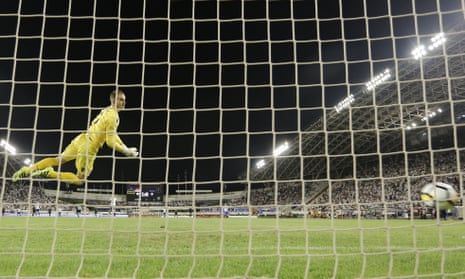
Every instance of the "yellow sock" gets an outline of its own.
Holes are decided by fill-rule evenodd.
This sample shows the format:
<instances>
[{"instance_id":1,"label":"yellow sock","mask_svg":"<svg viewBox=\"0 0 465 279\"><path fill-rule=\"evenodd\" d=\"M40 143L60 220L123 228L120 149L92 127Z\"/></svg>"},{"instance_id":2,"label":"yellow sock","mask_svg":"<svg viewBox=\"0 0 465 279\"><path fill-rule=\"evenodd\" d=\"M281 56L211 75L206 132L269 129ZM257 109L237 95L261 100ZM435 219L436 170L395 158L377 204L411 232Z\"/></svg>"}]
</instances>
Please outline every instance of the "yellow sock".
<instances>
[{"instance_id":1,"label":"yellow sock","mask_svg":"<svg viewBox=\"0 0 465 279\"><path fill-rule=\"evenodd\" d=\"M47 177L50 178L58 178L58 177L63 181L67 183L77 185L81 185L82 183L78 176L77 177L74 173L68 172L60 172L52 171L48 173ZM35 171L36 170L40 170L44 169L48 167L52 167L57 166L61 163L65 163L65 161L60 161L60 159L58 158L46 158L32 165L29 169L31 173Z\"/></svg>"},{"instance_id":2,"label":"yellow sock","mask_svg":"<svg viewBox=\"0 0 465 279\"><path fill-rule=\"evenodd\" d=\"M56 166L60 163L58 158L46 158L34 164L29 168L31 173L36 170L40 170L48 167L52 167Z\"/></svg>"},{"instance_id":3,"label":"yellow sock","mask_svg":"<svg viewBox=\"0 0 465 279\"><path fill-rule=\"evenodd\" d=\"M64 182L75 185L81 185L82 183L78 176L77 177L74 173L68 172L62 172L51 171L48 175L49 178L58 178Z\"/></svg>"}]
</instances>

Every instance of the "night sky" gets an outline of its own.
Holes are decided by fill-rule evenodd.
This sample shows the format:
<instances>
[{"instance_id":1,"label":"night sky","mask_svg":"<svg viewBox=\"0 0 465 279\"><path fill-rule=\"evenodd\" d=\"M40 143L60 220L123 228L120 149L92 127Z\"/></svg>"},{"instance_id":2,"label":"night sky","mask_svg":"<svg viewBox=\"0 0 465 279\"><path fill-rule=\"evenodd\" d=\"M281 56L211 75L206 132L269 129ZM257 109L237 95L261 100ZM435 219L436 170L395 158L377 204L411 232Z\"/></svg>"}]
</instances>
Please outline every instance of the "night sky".
<instances>
[{"instance_id":1,"label":"night sky","mask_svg":"<svg viewBox=\"0 0 465 279\"><path fill-rule=\"evenodd\" d=\"M97 0L44 0L17 1L0 1L0 137L7 139L16 146L21 156L39 159L60 153L73 137L86 129L94 116L109 103L109 93L117 86L127 94L127 109L120 113L119 135L127 145L139 147L141 158L131 159L119 155L114 161L111 149L105 148L101 151L90 180L136 181L162 183L185 180L208 184L233 183L262 156L270 156L274 145L294 138L339 101L350 94L351 88L360 86L398 59L409 58L420 37L447 30L450 18L463 17L461 0L372 0L239 1L225 1ZM70 164L64 168L73 170L74 166Z\"/></svg>"}]
</instances>

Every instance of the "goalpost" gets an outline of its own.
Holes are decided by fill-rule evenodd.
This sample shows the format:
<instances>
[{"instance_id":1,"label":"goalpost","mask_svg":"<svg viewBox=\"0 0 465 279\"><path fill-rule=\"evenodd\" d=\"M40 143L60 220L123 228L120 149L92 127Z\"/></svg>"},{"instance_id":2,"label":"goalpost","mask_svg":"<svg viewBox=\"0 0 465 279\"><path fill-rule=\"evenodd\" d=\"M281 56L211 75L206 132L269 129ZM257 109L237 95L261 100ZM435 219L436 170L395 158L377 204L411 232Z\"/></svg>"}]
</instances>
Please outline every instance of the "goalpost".
<instances>
[{"instance_id":1,"label":"goalpost","mask_svg":"<svg viewBox=\"0 0 465 279\"><path fill-rule=\"evenodd\" d=\"M463 216L465 140L465 0L335 0L255 1L115 0L55 0L33 1L0 1L0 208L0 278L464 278L465 237ZM128 101L120 115L119 135L126 144L139 147L139 158L126 158L108 148L101 149L91 175L81 187L47 179L25 179L13 183L12 174L22 166L60 153L75 135L84 132L98 112L109 104L109 93L116 88L124 89ZM452 185L459 195L457 204L445 212L426 206L419 197L422 186L438 181ZM55 169L74 172L73 162Z\"/></svg>"}]
</instances>

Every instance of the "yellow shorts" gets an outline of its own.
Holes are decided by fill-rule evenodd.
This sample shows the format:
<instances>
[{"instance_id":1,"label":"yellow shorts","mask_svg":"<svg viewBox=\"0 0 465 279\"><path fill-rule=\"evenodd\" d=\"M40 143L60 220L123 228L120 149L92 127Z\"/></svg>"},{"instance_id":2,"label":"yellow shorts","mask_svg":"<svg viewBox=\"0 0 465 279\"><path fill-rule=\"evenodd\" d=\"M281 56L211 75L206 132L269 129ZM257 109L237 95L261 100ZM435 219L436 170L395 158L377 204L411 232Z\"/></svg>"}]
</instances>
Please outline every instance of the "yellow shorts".
<instances>
[{"instance_id":1,"label":"yellow shorts","mask_svg":"<svg viewBox=\"0 0 465 279\"><path fill-rule=\"evenodd\" d=\"M93 143L86 134L80 134L72 140L72 141L65 149L61 155L63 159L67 162L68 161L75 160L75 164L78 176L83 178L87 177L91 174L98 150L99 146Z\"/></svg>"}]
</instances>

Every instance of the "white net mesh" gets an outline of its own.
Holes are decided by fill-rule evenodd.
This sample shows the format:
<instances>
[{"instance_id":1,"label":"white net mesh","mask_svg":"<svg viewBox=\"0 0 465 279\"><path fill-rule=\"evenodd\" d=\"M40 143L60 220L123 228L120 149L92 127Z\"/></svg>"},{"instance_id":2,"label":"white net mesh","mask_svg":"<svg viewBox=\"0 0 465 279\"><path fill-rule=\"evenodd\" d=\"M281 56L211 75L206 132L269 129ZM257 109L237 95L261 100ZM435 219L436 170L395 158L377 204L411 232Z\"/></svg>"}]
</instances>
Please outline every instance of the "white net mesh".
<instances>
[{"instance_id":1,"label":"white net mesh","mask_svg":"<svg viewBox=\"0 0 465 279\"><path fill-rule=\"evenodd\" d=\"M465 101L465 4L463 0L237 1L54 0L38 1L0 1L0 159L1 165L0 278L464 278L463 190ZM140 155L131 159L105 146L99 152L92 172L83 185L70 185L59 179L25 177L14 183L12 176L20 168L47 157L57 157L77 134L84 132L101 109L109 105L109 93L116 88L124 89L128 101L122 113L118 133L126 145L139 147ZM420 189L429 182L451 184L458 193L458 202L444 211L421 202ZM73 162L55 167L55 171L75 171Z\"/></svg>"}]
</instances>

